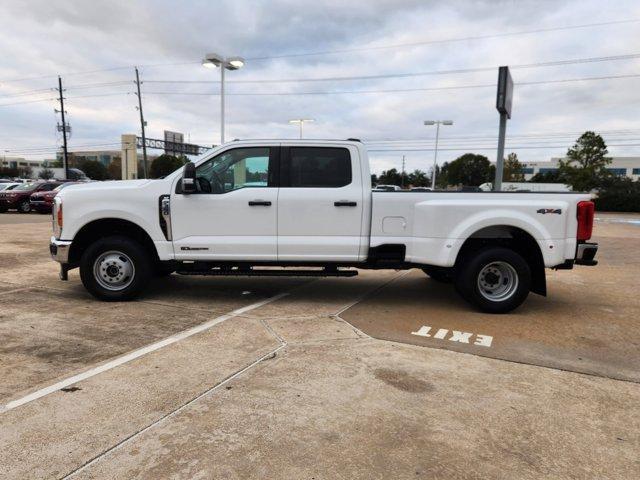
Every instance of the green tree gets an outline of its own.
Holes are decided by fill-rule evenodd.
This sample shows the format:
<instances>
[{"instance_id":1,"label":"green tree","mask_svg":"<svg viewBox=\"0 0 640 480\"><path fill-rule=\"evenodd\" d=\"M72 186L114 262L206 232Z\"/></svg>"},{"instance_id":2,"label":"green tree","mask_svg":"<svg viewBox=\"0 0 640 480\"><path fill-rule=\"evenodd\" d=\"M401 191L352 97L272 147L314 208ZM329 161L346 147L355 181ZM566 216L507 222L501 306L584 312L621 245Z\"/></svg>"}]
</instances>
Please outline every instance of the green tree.
<instances>
[{"instance_id":1,"label":"green tree","mask_svg":"<svg viewBox=\"0 0 640 480\"><path fill-rule=\"evenodd\" d=\"M558 173L561 180L573 186L574 190L581 191L588 191L602 186L605 181L611 177L611 173L606 168L611 162L611 158L606 156L608 152L606 144L601 136L591 131L587 131L581 135L573 146L567 150L566 159L559 161Z\"/></svg>"},{"instance_id":2,"label":"green tree","mask_svg":"<svg viewBox=\"0 0 640 480\"><path fill-rule=\"evenodd\" d=\"M402 178L400 174L395 167L386 171L383 171L379 177L378 182L379 184L388 185L395 185L400 186L402 182Z\"/></svg>"},{"instance_id":3,"label":"green tree","mask_svg":"<svg viewBox=\"0 0 640 480\"><path fill-rule=\"evenodd\" d=\"M109 179L109 174L107 168L100 162L96 160L85 160L79 164L79 169L85 173L87 177L93 180L105 180Z\"/></svg>"},{"instance_id":4,"label":"green tree","mask_svg":"<svg viewBox=\"0 0 640 480\"><path fill-rule=\"evenodd\" d=\"M633 181L627 177L618 177L611 175L609 178L604 180L595 198L596 210L601 211L640 212L640 181Z\"/></svg>"},{"instance_id":5,"label":"green tree","mask_svg":"<svg viewBox=\"0 0 640 480\"><path fill-rule=\"evenodd\" d=\"M178 157L167 154L163 154L152 161L149 171L150 178L160 178L168 175L184 165L184 157Z\"/></svg>"},{"instance_id":6,"label":"green tree","mask_svg":"<svg viewBox=\"0 0 640 480\"><path fill-rule=\"evenodd\" d=\"M18 176L22 178L31 178L33 173L32 168L29 166L25 166L21 167L18 167Z\"/></svg>"},{"instance_id":7,"label":"green tree","mask_svg":"<svg viewBox=\"0 0 640 480\"><path fill-rule=\"evenodd\" d=\"M0 177L4 177L11 178L18 177L19 172L17 168L5 167L1 167L0 170Z\"/></svg>"},{"instance_id":8,"label":"green tree","mask_svg":"<svg viewBox=\"0 0 640 480\"><path fill-rule=\"evenodd\" d=\"M449 183L448 178L449 162L444 162L442 166L436 165L435 171L436 177L436 188L444 189L448 187Z\"/></svg>"},{"instance_id":9,"label":"green tree","mask_svg":"<svg viewBox=\"0 0 640 480\"><path fill-rule=\"evenodd\" d=\"M54 171L45 166L39 173L38 176L41 179L47 180L51 179L55 177Z\"/></svg>"},{"instance_id":10,"label":"green tree","mask_svg":"<svg viewBox=\"0 0 640 480\"><path fill-rule=\"evenodd\" d=\"M121 158L114 158L107 167L108 174L110 179L115 180L122 180L121 163Z\"/></svg>"},{"instance_id":11,"label":"green tree","mask_svg":"<svg viewBox=\"0 0 640 480\"><path fill-rule=\"evenodd\" d=\"M561 177L558 169L554 169L543 173L536 173L530 180L530 182L537 183L564 183Z\"/></svg>"},{"instance_id":12,"label":"green tree","mask_svg":"<svg viewBox=\"0 0 640 480\"><path fill-rule=\"evenodd\" d=\"M512 153L508 154L505 160L503 170L503 181L508 182L520 182L524 181L523 166L519 161L516 153Z\"/></svg>"},{"instance_id":13,"label":"green tree","mask_svg":"<svg viewBox=\"0 0 640 480\"><path fill-rule=\"evenodd\" d=\"M478 154L466 153L447 165L446 174L447 183L451 185L474 186L478 186L486 182L492 181L492 173L496 168L492 166L487 157Z\"/></svg>"},{"instance_id":14,"label":"green tree","mask_svg":"<svg viewBox=\"0 0 640 480\"><path fill-rule=\"evenodd\" d=\"M421 186L430 186L430 180L425 172L421 170L417 169L408 175L408 184L415 187Z\"/></svg>"}]
</instances>

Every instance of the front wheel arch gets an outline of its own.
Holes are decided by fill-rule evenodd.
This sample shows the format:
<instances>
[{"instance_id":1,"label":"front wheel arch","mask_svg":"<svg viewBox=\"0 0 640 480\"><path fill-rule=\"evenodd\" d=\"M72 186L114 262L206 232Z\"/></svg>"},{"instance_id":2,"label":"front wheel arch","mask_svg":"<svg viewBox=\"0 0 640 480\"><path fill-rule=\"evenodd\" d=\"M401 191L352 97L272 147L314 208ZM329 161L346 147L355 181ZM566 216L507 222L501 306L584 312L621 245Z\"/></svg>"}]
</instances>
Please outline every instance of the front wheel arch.
<instances>
[{"instance_id":1,"label":"front wheel arch","mask_svg":"<svg viewBox=\"0 0 640 480\"><path fill-rule=\"evenodd\" d=\"M141 244L151 257L153 262L159 262L159 257L154 243L149 234L140 226L130 221L118 218L105 218L92 221L83 226L75 235L69 251L69 263L72 265L78 265L85 250L93 243L98 240L107 236L116 235L127 237Z\"/></svg>"}]
</instances>

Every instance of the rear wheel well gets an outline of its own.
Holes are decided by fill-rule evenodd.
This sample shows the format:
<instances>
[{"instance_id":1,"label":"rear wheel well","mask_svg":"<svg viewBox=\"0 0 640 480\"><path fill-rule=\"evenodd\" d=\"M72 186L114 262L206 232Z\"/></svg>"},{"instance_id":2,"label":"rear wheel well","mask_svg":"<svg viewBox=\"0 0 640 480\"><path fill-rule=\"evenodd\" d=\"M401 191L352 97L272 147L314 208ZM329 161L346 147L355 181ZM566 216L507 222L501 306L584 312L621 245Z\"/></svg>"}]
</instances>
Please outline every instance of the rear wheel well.
<instances>
[{"instance_id":1,"label":"rear wheel well","mask_svg":"<svg viewBox=\"0 0 640 480\"><path fill-rule=\"evenodd\" d=\"M527 232L517 227L505 225L493 226L484 228L476 232L466 240L460 250L456 259L456 268L466 256L470 255L479 250L488 246L500 246L512 249L523 257L527 262L531 270L532 280L531 291L541 295L546 295L546 281L544 261L538 242Z\"/></svg>"},{"instance_id":2,"label":"rear wheel well","mask_svg":"<svg viewBox=\"0 0 640 480\"><path fill-rule=\"evenodd\" d=\"M116 218L108 218L93 221L82 227L74 237L69 253L69 263L72 265L78 265L81 257L87 247L97 240L106 236L121 235L132 239L140 243L153 259L158 263L159 259L155 246L152 240L145 230L136 224L130 221Z\"/></svg>"}]
</instances>

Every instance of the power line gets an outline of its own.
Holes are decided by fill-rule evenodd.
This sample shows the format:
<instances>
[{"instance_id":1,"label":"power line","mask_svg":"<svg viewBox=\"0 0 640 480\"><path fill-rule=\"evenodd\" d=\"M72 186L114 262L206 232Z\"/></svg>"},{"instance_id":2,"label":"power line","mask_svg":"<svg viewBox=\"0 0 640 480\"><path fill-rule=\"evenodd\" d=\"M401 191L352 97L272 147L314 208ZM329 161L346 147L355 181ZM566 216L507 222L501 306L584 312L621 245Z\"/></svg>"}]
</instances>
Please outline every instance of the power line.
<instances>
[{"instance_id":1,"label":"power line","mask_svg":"<svg viewBox=\"0 0 640 480\"><path fill-rule=\"evenodd\" d=\"M251 84L258 83L262 84L277 83L294 83L317 82L339 81L370 80L396 78L407 78L424 76L474 73L497 70L498 66L478 67L457 69L402 73L371 75L304 78L282 79L248 79L231 81L227 83L242 84ZM640 53L619 55L570 59L512 65L508 65L512 69L521 69L547 67L613 61L627 60L640 58ZM166 84L218 84L220 81L190 80L145 80L145 83Z\"/></svg>"},{"instance_id":2,"label":"power line","mask_svg":"<svg viewBox=\"0 0 640 480\"><path fill-rule=\"evenodd\" d=\"M22 147L20 148L16 147L9 149L1 149L7 153L18 154L36 154L57 153L62 147L60 146L45 146L41 147ZM121 146L120 142L115 143L103 143L79 145L70 146L69 149L72 154L74 150L84 152L90 152L93 150L85 150L86 147L98 147Z\"/></svg>"},{"instance_id":3,"label":"power line","mask_svg":"<svg viewBox=\"0 0 640 480\"><path fill-rule=\"evenodd\" d=\"M294 92L254 92L226 93L226 95L235 96L288 96L311 95L365 94L390 93L455 90L464 89L489 88L490 87L495 88L495 83L487 84L463 85L436 87L383 89L367 90L320 91ZM518 82L514 84L518 86L526 86L548 84L615 79L624 79L640 77L640 74L626 74L624 75L612 75L593 77L587 77L564 79L523 82ZM146 91L146 95L174 95L197 96L216 96L220 94L214 92L160 92Z\"/></svg>"},{"instance_id":4,"label":"power line","mask_svg":"<svg viewBox=\"0 0 640 480\"><path fill-rule=\"evenodd\" d=\"M369 152L408 152L413 151L417 152L422 151L433 151L435 148L409 148L407 149L397 148L391 149L368 149ZM510 146L507 148L511 150L532 149L544 149L567 148L567 145L557 145L551 146L547 145L543 146L530 146ZM495 150L495 147L482 147L468 146L464 148L438 148L438 151L458 151L481 150ZM632 144L609 144L608 147L640 147L640 143L634 143Z\"/></svg>"},{"instance_id":5,"label":"power line","mask_svg":"<svg viewBox=\"0 0 640 480\"><path fill-rule=\"evenodd\" d=\"M12 106L15 105L21 105L25 104L36 103L46 101L54 101L57 99L52 97L53 98L48 98L35 100L23 101L22 102L6 103L0 104L0 107Z\"/></svg>"},{"instance_id":6,"label":"power line","mask_svg":"<svg viewBox=\"0 0 640 480\"><path fill-rule=\"evenodd\" d=\"M63 76L67 77L84 75L114 71L131 69L135 65L128 65L126 66L121 66L90 70L71 72L64 73ZM0 84L7 83L14 83L26 81L53 78L57 78L57 74L42 74L19 78L0 80ZM161 63L142 65L138 66L145 68L154 68L166 66L179 66L200 64L200 62L189 61L191 62L167 63Z\"/></svg>"},{"instance_id":7,"label":"power line","mask_svg":"<svg viewBox=\"0 0 640 480\"><path fill-rule=\"evenodd\" d=\"M436 39L398 44L359 47L311 52L306 52L267 56L246 57L246 60L253 61L276 59L326 55L367 51L413 47L419 46L496 38L568 30L636 23L640 22L640 18L616 20L611 21L563 26L541 28L528 30L462 37L455 37L443 39ZM97 69L63 73L63 76L68 77L131 69L136 65L119 66ZM37 74L32 76L0 80L0 84L5 83L13 83L51 78L56 78L58 74ZM199 65L201 61L186 61L182 62L172 62L138 65L143 68L150 68L193 65Z\"/></svg>"},{"instance_id":8,"label":"power line","mask_svg":"<svg viewBox=\"0 0 640 480\"><path fill-rule=\"evenodd\" d=\"M245 59L251 61L276 59L326 55L390 49L414 47L418 46L457 42L488 39L548 32L586 28L634 23L639 22L640 19L626 19L622 20L564 26L541 28L528 30L462 37L456 37L445 39L437 39L398 44L376 46L356 47L352 48L320 51L315 52L297 53L257 57L249 57Z\"/></svg>"},{"instance_id":9,"label":"power line","mask_svg":"<svg viewBox=\"0 0 640 480\"><path fill-rule=\"evenodd\" d=\"M111 93L96 94L82 95L77 95L64 97L71 100L75 99L105 97L112 96L129 95L135 93L133 92L115 92Z\"/></svg>"},{"instance_id":10,"label":"power line","mask_svg":"<svg viewBox=\"0 0 640 480\"><path fill-rule=\"evenodd\" d=\"M550 132L535 132L509 135L509 138L542 138L565 137L571 137L575 135L581 135L585 131L568 131L560 132L556 131ZM617 130L597 130L597 133L603 135L636 135L640 133L640 129L619 129ZM363 139L363 143L381 143L404 142L423 142L428 139L423 138L418 139ZM496 138L494 134L485 134L483 135L447 135L445 140L472 139L491 139Z\"/></svg>"}]
</instances>

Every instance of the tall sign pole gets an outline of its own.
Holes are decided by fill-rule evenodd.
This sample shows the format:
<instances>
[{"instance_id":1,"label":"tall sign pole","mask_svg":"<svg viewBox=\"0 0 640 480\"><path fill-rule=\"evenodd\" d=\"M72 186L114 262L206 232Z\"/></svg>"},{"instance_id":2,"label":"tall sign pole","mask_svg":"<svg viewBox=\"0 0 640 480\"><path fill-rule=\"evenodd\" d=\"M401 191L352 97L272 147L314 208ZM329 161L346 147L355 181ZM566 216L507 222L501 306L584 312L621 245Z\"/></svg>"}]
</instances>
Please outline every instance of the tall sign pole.
<instances>
[{"instance_id":1,"label":"tall sign pole","mask_svg":"<svg viewBox=\"0 0 640 480\"><path fill-rule=\"evenodd\" d=\"M63 139L63 166L65 174L65 179L69 179L68 151L67 146L67 125L65 119L64 99L63 94L62 83L60 75L58 78L59 82L58 91L59 89L59 100L60 104L62 125Z\"/></svg>"},{"instance_id":2,"label":"tall sign pole","mask_svg":"<svg viewBox=\"0 0 640 480\"><path fill-rule=\"evenodd\" d=\"M513 87L513 83L508 66L501 66L499 69L498 83L497 90L496 107L500 115L499 132L498 146L496 163L495 176L493 188L494 191L501 191L504 166L504 151L506 132L507 120L511 118Z\"/></svg>"},{"instance_id":3,"label":"tall sign pole","mask_svg":"<svg viewBox=\"0 0 640 480\"><path fill-rule=\"evenodd\" d=\"M140 114L141 132L142 138L143 160L143 167L144 177L148 179L147 165L147 161L146 140L145 131L146 123L144 119L142 104L141 95L140 83L139 76L139 72L137 67L135 67L137 90L138 102L139 104L138 109Z\"/></svg>"}]
</instances>

